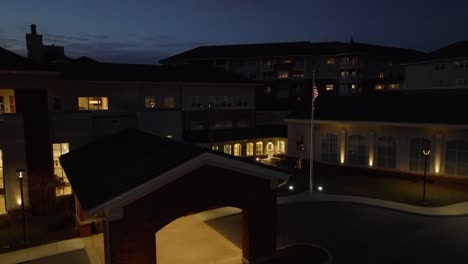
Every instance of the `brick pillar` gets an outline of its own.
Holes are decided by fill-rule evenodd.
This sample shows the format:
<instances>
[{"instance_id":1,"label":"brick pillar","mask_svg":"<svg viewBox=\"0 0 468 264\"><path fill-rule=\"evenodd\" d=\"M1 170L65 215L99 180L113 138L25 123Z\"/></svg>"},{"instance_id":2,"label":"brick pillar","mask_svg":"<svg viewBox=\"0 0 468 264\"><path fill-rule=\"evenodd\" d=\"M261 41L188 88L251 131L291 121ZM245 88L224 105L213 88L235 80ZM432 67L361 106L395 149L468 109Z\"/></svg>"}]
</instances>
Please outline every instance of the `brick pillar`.
<instances>
[{"instance_id":1,"label":"brick pillar","mask_svg":"<svg viewBox=\"0 0 468 264\"><path fill-rule=\"evenodd\" d=\"M144 223L123 219L116 221L109 221L108 231L106 227L104 241L106 252L108 247L110 259L106 258L106 264L126 264L130 263L135 264L156 264L156 251L155 232Z\"/></svg>"},{"instance_id":2,"label":"brick pillar","mask_svg":"<svg viewBox=\"0 0 468 264\"><path fill-rule=\"evenodd\" d=\"M276 246L277 242L276 237L276 221L277 217L276 196L272 195L270 201L261 204L248 210L243 210L242 216L243 220L243 248L242 252L243 256L243 262L253 264L262 263L276 257Z\"/></svg>"}]
</instances>

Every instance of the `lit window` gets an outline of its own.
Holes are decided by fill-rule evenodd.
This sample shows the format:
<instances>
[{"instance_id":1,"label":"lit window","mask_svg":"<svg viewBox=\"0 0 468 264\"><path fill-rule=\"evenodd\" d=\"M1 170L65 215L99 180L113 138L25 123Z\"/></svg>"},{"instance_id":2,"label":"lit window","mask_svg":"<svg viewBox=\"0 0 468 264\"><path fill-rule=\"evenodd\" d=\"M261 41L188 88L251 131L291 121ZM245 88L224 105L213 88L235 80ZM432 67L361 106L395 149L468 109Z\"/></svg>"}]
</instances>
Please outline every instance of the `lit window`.
<instances>
[{"instance_id":1,"label":"lit window","mask_svg":"<svg viewBox=\"0 0 468 264\"><path fill-rule=\"evenodd\" d=\"M285 141L281 140L280 140L278 141L277 142L277 152L281 154L285 153Z\"/></svg>"},{"instance_id":2,"label":"lit window","mask_svg":"<svg viewBox=\"0 0 468 264\"><path fill-rule=\"evenodd\" d=\"M210 122L210 129L228 129L233 128L233 121L231 120L214 120Z\"/></svg>"},{"instance_id":3,"label":"lit window","mask_svg":"<svg viewBox=\"0 0 468 264\"><path fill-rule=\"evenodd\" d=\"M379 73L379 78L384 78L384 73L382 72Z\"/></svg>"},{"instance_id":4,"label":"lit window","mask_svg":"<svg viewBox=\"0 0 468 264\"><path fill-rule=\"evenodd\" d=\"M231 155L231 145L224 145L224 153L227 154Z\"/></svg>"},{"instance_id":5,"label":"lit window","mask_svg":"<svg viewBox=\"0 0 468 264\"><path fill-rule=\"evenodd\" d=\"M328 58L327 59L327 64L332 65L330 64L334 64L334 58L332 57Z\"/></svg>"},{"instance_id":6,"label":"lit window","mask_svg":"<svg viewBox=\"0 0 468 264\"><path fill-rule=\"evenodd\" d=\"M4 181L3 161L3 153L1 149L0 150L0 215L2 214L6 214L7 210L6 209L6 201L5 197L6 195Z\"/></svg>"},{"instance_id":7,"label":"lit window","mask_svg":"<svg viewBox=\"0 0 468 264\"><path fill-rule=\"evenodd\" d=\"M263 143L261 142L257 142L256 145L256 155L263 155Z\"/></svg>"},{"instance_id":8,"label":"lit window","mask_svg":"<svg viewBox=\"0 0 468 264\"><path fill-rule=\"evenodd\" d=\"M290 59L287 59L283 60L283 63L287 64L291 64L292 62L292 60Z\"/></svg>"},{"instance_id":9,"label":"lit window","mask_svg":"<svg viewBox=\"0 0 468 264\"><path fill-rule=\"evenodd\" d=\"M352 90L354 90L358 87L357 86L356 84L352 84L351 87Z\"/></svg>"},{"instance_id":10,"label":"lit window","mask_svg":"<svg viewBox=\"0 0 468 264\"><path fill-rule=\"evenodd\" d=\"M166 108L173 109L174 107L174 96L165 96L164 99L164 107Z\"/></svg>"},{"instance_id":11,"label":"lit window","mask_svg":"<svg viewBox=\"0 0 468 264\"><path fill-rule=\"evenodd\" d=\"M393 83L391 84L390 85L390 89L399 89L399 83Z\"/></svg>"},{"instance_id":12,"label":"lit window","mask_svg":"<svg viewBox=\"0 0 468 264\"><path fill-rule=\"evenodd\" d=\"M246 144L246 156L253 156L254 152L254 147L252 142L250 142Z\"/></svg>"},{"instance_id":13,"label":"lit window","mask_svg":"<svg viewBox=\"0 0 468 264\"><path fill-rule=\"evenodd\" d=\"M266 147L267 149L267 153L270 157L271 156L274 154L274 146L272 142L268 142Z\"/></svg>"},{"instance_id":14,"label":"lit window","mask_svg":"<svg viewBox=\"0 0 468 264\"><path fill-rule=\"evenodd\" d=\"M235 144L234 145L234 156L241 156L242 151L242 147L241 144L237 143Z\"/></svg>"},{"instance_id":15,"label":"lit window","mask_svg":"<svg viewBox=\"0 0 468 264\"><path fill-rule=\"evenodd\" d=\"M60 163L59 158L60 156L69 152L69 144L67 143L56 143L58 144L53 144L53 156L54 170L56 185L56 196L60 196L69 195L72 193L71 186L65 173Z\"/></svg>"},{"instance_id":16,"label":"lit window","mask_svg":"<svg viewBox=\"0 0 468 264\"><path fill-rule=\"evenodd\" d=\"M349 76L349 72L347 71L342 71L340 72L341 78L347 78Z\"/></svg>"},{"instance_id":17,"label":"lit window","mask_svg":"<svg viewBox=\"0 0 468 264\"><path fill-rule=\"evenodd\" d=\"M211 149L214 151L219 151L219 147L215 145L213 145Z\"/></svg>"},{"instance_id":18,"label":"lit window","mask_svg":"<svg viewBox=\"0 0 468 264\"><path fill-rule=\"evenodd\" d=\"M327 92L328 91L332 91L334 89L334 85L332 84L327 84L326 87Z\"/></svg>"},{"instance_id":19,"label":"lit window","mask_svg":"<svg viewBox=\"0 0 468 264\"><path fill-rule=\"evenodd\" d=\"M166 138L173 138L173 135L169 134L170 135L166 135Z\"/></svg>"},{"instance_id":20,"label":"lit window","mask_svg":"<svg viewBox=\"0 0 468 264\"><path fill-rule=\"evenodd\" d=\"M376 84L375 86L375 90L383 90L384 88L384 84Z\"/></svg>"},{"instance_id":21,"label":"lit window","mask_svg":"<svg viewBox=\"0 0 468 264\"><path fill-rule=\"evenodd\" d=\"M145 108L147 108L151 109L156 108L156 98L153 96L146 96L145 99Z\"/></svg>"},{"instance_id":22,"label":"lit window","mask_svg":"<svg viewBox=\"0 0 468 264\"><path fill-rule=\"evenodd\" d=\"M288 72L279 72L278 74L278 78L288 78Z\"/></svg>"},{"instance_id":23,"label":"lit window","mask_svg":"<svg viewBox=\"0 0 468 264\"><path fill-rule=\"evenodd\" d=\"M15 113L16 111L16 107L14 90L12 89L0 89L0 114L3 113Z\"/></svg>"},{"instance_id":24,"label":"lit window","mask_svg":"<svg viewBox=\"0 0 468 264\"><path fill-rule=\"evenodd\" d=\"M79 110L108 110L108 97L79 97L78 100Z\"/></svg>"}]
</instances>

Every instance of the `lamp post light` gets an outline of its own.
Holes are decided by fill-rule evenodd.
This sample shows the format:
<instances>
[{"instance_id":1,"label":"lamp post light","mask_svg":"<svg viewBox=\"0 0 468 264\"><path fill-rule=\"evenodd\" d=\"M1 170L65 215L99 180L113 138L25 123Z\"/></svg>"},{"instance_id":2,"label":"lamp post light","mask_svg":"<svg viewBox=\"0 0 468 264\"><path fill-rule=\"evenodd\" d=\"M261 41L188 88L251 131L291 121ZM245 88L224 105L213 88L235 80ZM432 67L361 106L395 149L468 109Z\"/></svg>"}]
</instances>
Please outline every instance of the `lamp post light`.
<instances>
[{"instance_id":1,"label":"lamp post light","mask_svg":"<svg viewBox=\"0 0 468 264\"><path fill-rule=\"evenodd\" d=\"M427 201L425 199L426 191L426 187L427 169L427 163L428 157L430 154L431 150L427 148L424 148L422 151L423 156L424 154L424 170L423 187L423 203Z\"/></svg>"},{"instance_id":2,"label":"lamp post light","mask_svg":"<svg viewBox=\"0 0 468 264\"><path fill-rule=\"evenodd\" d=\"M20 184L21 202L22 211L23 229L23 242L26 243L26 226L25 209L24 200L23 183L23 179L25 175L25 171L24 169L20 169L16 171L17 177L19 178Z\"/></svg>"}]
</instances>

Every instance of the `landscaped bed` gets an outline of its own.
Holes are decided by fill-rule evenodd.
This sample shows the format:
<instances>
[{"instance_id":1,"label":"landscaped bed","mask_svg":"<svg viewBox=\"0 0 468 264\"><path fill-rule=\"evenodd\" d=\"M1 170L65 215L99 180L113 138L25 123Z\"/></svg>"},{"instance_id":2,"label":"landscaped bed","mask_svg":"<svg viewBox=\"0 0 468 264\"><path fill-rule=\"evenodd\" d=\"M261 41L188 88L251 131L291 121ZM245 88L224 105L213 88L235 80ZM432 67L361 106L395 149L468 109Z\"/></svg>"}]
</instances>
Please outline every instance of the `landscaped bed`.
<instances>
[{"instance_id":1,"label":"landscaped bed","mask_svg":"<svg viewBox=\"0 0 468 264\"><path fill-rule=\"evenodd\" d=\"M385 200L415 205L421 205L423 190L423 186L422 175L415 175L368 169L342 168L338 166L333 166L322 164L316 164L314 168L314 187L322 186L324 193L343 195L352 195ZM427 206L441 206L468 201L468 181L461 179L454 179L439 177L428 177L426 185L426 199L428 202ZM301 170L296 170L287 185L283 186L279 191L279 195L285 195L294 194L308 190L309 182L309 169L305 168ZM289 186L294 186L293 190L289 190Z\"/></svg>"}]
</instances>

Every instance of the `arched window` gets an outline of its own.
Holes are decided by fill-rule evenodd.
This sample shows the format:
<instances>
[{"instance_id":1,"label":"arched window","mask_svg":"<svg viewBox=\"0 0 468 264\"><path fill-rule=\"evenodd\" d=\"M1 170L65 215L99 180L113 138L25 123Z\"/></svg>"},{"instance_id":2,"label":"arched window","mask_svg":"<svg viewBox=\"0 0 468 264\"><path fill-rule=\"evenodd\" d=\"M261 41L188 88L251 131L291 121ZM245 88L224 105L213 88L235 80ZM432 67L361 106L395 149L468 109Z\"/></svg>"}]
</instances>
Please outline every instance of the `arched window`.
<instances>
[{"instance_id":1,"label":"arched window","mask_svg":"<svg viewBox=\"0 0 468 264\"><path fill-rule=\"evenodd\" d=\"M380 137L379 139L378 137L377 148L377 166L381 168L396 168L396 164L397 148L396 140L392 137Z\"/></svg>"},{"instance_id":2,"label":"arched window","mask_svg":"<svg viewBox=\"0 0 468 264\"><path fill-rule=\"evenodd\" d=\"M267 154L271 156L274 154L274 146L272 142L268 142L266 147L267 149Z\"/></svg>"},{"instance_id":3,"label":"arched window","mask_svg":"<svg viewBox=\"0 0 468 264\"><path fill-rule=\"evenodd\" d=\"M322 141L322 160L324 161L336 163L338 160L338 136L334 134L329 133L327 134L326 134Z\"/></svg>"},{"instance_id":4,"label":"arched window","mask_svg":"<svg viewBox=\"0 0 468 264\"><path fill-rule=\"evenodd\" d=\"M367 139L365 136L357 135L353 135L348 137L348 163L354 165L358 165L365 166L367 161L367 149L366 145Z\"/></svg>"},{"instance_id":5,"label":"arched window","mask_svg":"<svg viewBox=\"0 0 468 264\"><path fill-rule=\"evenodd\" d=\"M252 142L250 142L246 144L246 156L253 156L254 154L254 147Z\"/></svg>"},{"instance_id":6,"label":"arched window","mask_svg":"<svg viewBox=\"0 0 468 264\"><path fill-rule=\"evenodd\" d=\"M455 140L453 141L449 141L446 146L446 156L445 169L445 173L451 175L464 176L468 176L468 142L461 140Z\"/></svg>"},{"instance_id":7,"label":"arched window","mask_svg":"<svg viewBox=\"0 0 468 264\"><path fill-rule=\"evenodd\" d=\"M224 153L231 155L231 145L224 145Z\"/></svg>"},{"instance_id":8,"label":"arched window","mask_svg":"<svg viewBox=\"0 0 468 264\"><path fill-rule=\"evenodd\" d=\"M256 142L256 155L263 155L263 143L261 142Z\"/></svg>"},{"instance_id":9,"label":"arched window","mask_svg":"<svg viewBox=\"0 0 468 264\"><path fill-rule=\"evenodd\" d=\"M284 140L281 140L277 141L277 150L279 154L281 154L285 153L285 142Z\"/></svg>"},{"instance_id":10,"label":"arched window","mask_svg":"<svg viewBox=\"0 0 468 264\"><path fill-rule=\"evenodd\" d=\"M409 165L410 170L415 171L423 172L424 170L424 160L423 149L431 149L431 141L427 139L423 138L413 138L410 142L410 167ZM428 156L427 165L429 169L429 167L431 155Z\"/></svg>"},{"instance_id":11,"label":"arched window","mask_svg":"<svg viewBox=\"0 0 468 264\"><path fill-rule=\"evenodd\" d=\"M242 147L241 144L237 143L235 144L234 145L234 156L241 156L242 151Z\"/></svg>"}]
</instances>

